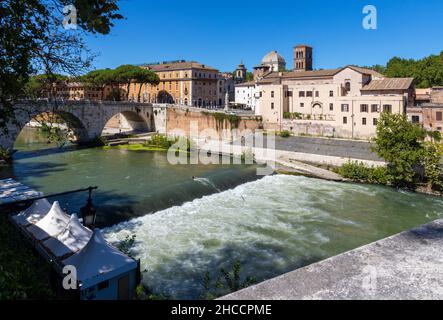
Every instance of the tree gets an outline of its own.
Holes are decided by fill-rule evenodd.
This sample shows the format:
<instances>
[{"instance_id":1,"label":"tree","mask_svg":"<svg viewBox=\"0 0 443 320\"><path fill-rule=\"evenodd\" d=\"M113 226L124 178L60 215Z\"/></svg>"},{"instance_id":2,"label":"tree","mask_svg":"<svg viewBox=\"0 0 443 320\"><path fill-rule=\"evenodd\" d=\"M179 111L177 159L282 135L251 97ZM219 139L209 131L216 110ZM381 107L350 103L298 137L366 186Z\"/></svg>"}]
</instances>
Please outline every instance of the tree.
<instances>
[{"instance_id":1,"label":"tree","mask_svg":"<svg viewBox=\"0 0 443 320\"><path fill-rule=\"evenodd\" d=\"M127 85L126 86L126 90L125 97L126 95L126 100L129 100L130 85L137 76L138 72L140 68L132 65L122 65L115 69L115 76L117 81L121 84Z\"/></svg>"},{"instance_id":2,"label":"tree","mask_svg":"<svg viewBox=\"0 0 443 320\"><path fill-rule=\"evenodd\" d=\"M375 70L391 78L396 77L411 77L415 78L416 87L421 88L426 88L443 85L443 51L438 55L431 55L422 59L415 60L413 59L404 59L399 57L395 57L390 60L385 67L380 65L376 65L370 68Z\"/></svg>"},{"instance_id":3,"label":"tree","mask_svg":"<svg viewBox=\"0 0 443 320\"><path fill-rule=\"evenodd\" d=\"M57 73L73 75L78 75L90 67L93 56L84 44L83 38L86 33L93 33L108 34L115 20L122 19L121 15L117 13L119 8L115 0L2 0L0 4L0 127L7 132L6 123L15 120L14 106L19 99L27 98L25 89L31 75L40 73L45 74L49 82L57 80ZM75 5L77 12L77 30L66 30L62 28L64 16L62 11L65 5Z\"/></svg>"},{"instance_id":4,"label":"tree","mask_svg":"<svg viewBox=\"0 0 443 320\"><path fill-rule=\"evenodd\" d=\"M140 84L140 86L138 92L137 101L141 103L141 92L143 85L150 84L157 85L160 83L160 79L158 75L155 73L149 70L141 68L140 67L138 72L137 72L134 80L138 83Z\"/></svg>"},{"instance_id":5,"label":"tree","mask_svg":"<svg viewBox=\"0 0 443 320\"><path fill-rule=\"evenodd\" d=\"M428 184L428 189L441 191L443 188L442 174L441 161L443 153L443 149L441 144L431 141L433 142L426 142L425 147L424 163L425 169L425 177Z\"/></svg>"},{"instance_id":6,"label":"tree","mask_svg":"<svg viewBox=\"0 0 443 320\"><path fill-rule=\"evenodd\" d=\"M119 91L115 92L114 88L119 85L119 84L115 76L115 71L110 69L99 69L90 72L83 76L78 79L78 80L86 85L86 86L90 87L101 88L101 100L105 100L107 97L104 96L106 86L111 86L113 90L112 89L111 97L114 101L119 99Z\"/></svg>"},{"instance_id":7,"label":"tree","mask_svg":"<svg viewBox=\"0 0 443 320\"><path fill-rule=\"evenodd\" d=\"M375 139L375 145L374 149L380 157L386 160L388 164L388 179L396 187L404 187L414 189L416 184L420 179L420 175L416 173L423 167L423 161L425 154L425 139L427 135L425 130L418 126L408 121L406 115L383 113L377 126L377 136Z\"/></svg>"}]
</instances>

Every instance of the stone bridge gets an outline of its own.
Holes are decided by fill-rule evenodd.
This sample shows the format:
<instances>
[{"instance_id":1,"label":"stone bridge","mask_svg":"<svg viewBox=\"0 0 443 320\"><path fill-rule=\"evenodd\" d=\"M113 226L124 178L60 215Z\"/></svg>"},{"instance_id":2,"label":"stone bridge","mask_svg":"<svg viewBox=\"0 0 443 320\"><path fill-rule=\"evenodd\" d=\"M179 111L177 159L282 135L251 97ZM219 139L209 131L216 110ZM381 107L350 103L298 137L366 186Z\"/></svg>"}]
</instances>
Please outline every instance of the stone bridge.
<instances>
[{"instance_id":1,"label":"stone bridge","mask_svg":"<svg viewBox=\"0 0 443 320\"><path fill-rule=\"evenodd\" d=\"M7 149L12 150L17 137L25 125L37 116L42 114L49 113L55 114L62 119L73 132L79 143L86 142L95 138L101 136L102 132L109 120L118 114L122 114L134 131L152 132L157 130L154 112L155 107L151 104L123 102L95 102L75 101L55 102L40 101L38 102L23 102L15 107L15 114L17 122L8 124L8 132L4 132L0 129L0 147ZM159 112L155 110L155 115Z\"/></svg>"}]
</instances>

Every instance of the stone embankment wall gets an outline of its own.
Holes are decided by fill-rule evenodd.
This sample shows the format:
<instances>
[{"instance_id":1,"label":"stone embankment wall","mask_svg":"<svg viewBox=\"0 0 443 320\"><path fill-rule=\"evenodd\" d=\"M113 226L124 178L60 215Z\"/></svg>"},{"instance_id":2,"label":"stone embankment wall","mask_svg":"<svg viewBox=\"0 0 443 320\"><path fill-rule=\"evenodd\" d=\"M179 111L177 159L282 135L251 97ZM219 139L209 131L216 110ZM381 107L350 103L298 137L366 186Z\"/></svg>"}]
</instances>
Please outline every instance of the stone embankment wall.
<instances>
[{"instance_id":1,"label":"stone embankment wall","mask_svg":"<svg viewBox=\"0 0 443 320\"><path fill-rule=\"evenodd\" d=\"M236 117L232 115L221 112L203 111L199 109L187 108L189 109L179 108L167 108L166 123L166 133L169 134L183 135L184 134L191 137L196 137L196 134L201 138L208 134L210 128L211 129L215 130L216 134L224 140L231 141L233 138L231 131L237 129L235 138L238 138L263 127L261 117L245 115L240 115Z\"/></svg>"}]
</instances>

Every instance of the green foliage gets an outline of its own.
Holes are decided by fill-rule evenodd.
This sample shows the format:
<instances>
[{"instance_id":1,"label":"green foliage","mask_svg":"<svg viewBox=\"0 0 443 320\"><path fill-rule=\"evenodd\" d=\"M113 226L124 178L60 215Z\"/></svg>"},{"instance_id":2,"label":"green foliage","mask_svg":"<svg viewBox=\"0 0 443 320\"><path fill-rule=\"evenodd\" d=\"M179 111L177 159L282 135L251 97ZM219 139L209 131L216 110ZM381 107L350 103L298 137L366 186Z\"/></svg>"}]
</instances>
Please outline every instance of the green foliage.
<instances>
[{"instance_id":1,"label":"green foliage","mask_svg":"<svg viewBox=\"0 0 443 320\"><path fill-rule=\"evenodd\" d=\"M102 88L102 93L106 85L112 86L112 90L111 95L107 97L102 97L102 99L120 101L122 93L118 85L126 85L125 98L128 100L131 83L145 84L147 83L157 85L159 84L160 80L157 74L152 71L139 67L131 65L122 65L115 69L104 69L92 71L80 78L79 80L89 85L90 86ZM141 92L142 86L139 86L139 90L137 94L137 100L141 101Z\"/></svg>"},{"instance_id":2,"label":"green foliage","mask_svg":"<svg viewBox=\"0 0 443 320\"><path fill-rule=\"evenodd\" d=\"M124 240L120 241L116 246L121 252L129 256L131 256L131 252L136 240L136 235L127 235Z\"/></svg>"},{"instance_id":3,"label":"green foliage","mask_svg":"<svg viewBox=\"0 0 443 320\"><path fill-rule=\"evenodd\" d=\"M225 121L225 120L229 122L230 123L232 128L238 128L239 123L241 119L238 115L233 114L229 114L218 112L212 113L206 112L202 112L202 114L207 115L212 115L216 120L219 128L222 128Z\"/></svg>"},{"instance_id":4,"label":"green foliage","mask_svg":"<svg viewBox=\"0 0 443 320\"><path fill-rule=\"evenodd\" d=\"M27 90L39 89L36 82L27 87L31 75L43 73L50 78L59 73L74 75L90 68L93 57L85 46L83 36L89 33L108 34L115 20L122 19L121 15L117 13L119 9L116 0L87 1L83 0L55 0L51 1L41 0L1 0L0 5L0 102L2 108L2 115L0 119L0 128L7 132L6 124L10 121L15 121L14 105L20 98L29 98ZM79 30L75 32L68 32L61 27L64 17L61 9L68 4L73 4L77 10L77 23Z\"/></svg>"},{"instance_id":5,"label":"green foliage","mask_svg":"<svg viewBox=\"0 0 443 320\"><path fill-rule=\"evenodd\" d=\"M289 131L285 130L281 132L280 133L280 137L285 138L289 138L291 135Z\"/></svg>"},{"instance_id":6,"label":"green foliage","mask_svg":"<svg viewBox=\"0 0 443 320\"><path fill-rule=\"evenodd\" d=\"M338 169L338 173L343 177L354 181L375 184L385 185L389 183L388 179L387 168L385 167L370 167L366 166L363 162L348 162Z\"/></svg>"},{"instance_id":7,"label":"green foliage","mask_svg":"<svg viewBox=\"0 0 443 320\"><path fill-rule=\"evenodd\" d=\"M426 181L431 189L439 191L443 191L442 170L441 161L443 153L443 148L441 144L437 144L432 142L427 142L425 145L425 154L424 158L425 176Z\"/></svg>"},{"instance_id":8,"label":"green foliage","mask_svg":"<svg viewBox=\"0 0 443 320\"><path fill-rule=\"evenodd\" d=\"M145 143L145 146L153 148L165 149L166 150L170 148L175 142L175 140L169 139L167 136L158 134L151 137L151 139Z\"/></svg>"},{"instance_id":9,"label":"green foliage","mask_svg":"<svg viewBox=\"0 0 443 320\"><path fill-rule=\"evenodd\" d=\"M11 163L12 161L12 154L11 150L0 147L0 161L3 161L7 163Z\"/></svg>"},{"instance_id":10,"label":"green foliage","mask_svg":"<svg viewBox=\"0 0 443 320\"><path fill-rule=\"evenodd\" d=\"M375 139L375 145L374 149L380 157L384 159L388 164L388 180L396 187L403 187L415 189L416 182L420 181L416 171L421 167L424 154L424 141L427 133L420 127L408 121L405 115L385 113L382 113L380 120L377 126L377 136Z\"/></svg>"},{"instance_id":11,"label":"green foliage","mask_svg":"<svg viewBox=\"0 0 443 320\"><path fill-rule=\"evenodd\" d=\"M202 299L207 300L211 300L216 298L230 293L235 292L250 286L256 283L256 278L249 276L242 280L241 271L241 265L240 261L236 261L231 271L227 271L226 269L222 268L219 273L215 281L212 280L209 272L205 274L202 285L203 289Z\"/></svg>"},{"instance_id":12,"label":"green foliage","mask_svg":"<svg viewBox=\"0 0 443 320\"><path fill-rule=\"evenodd\" d=\"M442 138L442 136L440 132L441 131L432 131L428 132L428 135L432 141L436 142L440 142Z\"/></svg>"},{"instance_id":13,"label":"green foliage","mask_svg":"<svg viewBox=\"0 0 443 320\"><path fill-rule=\"evenodd\" d=\"M107 143L106 139L100 136L97 136L91 140L79 144L82 146L90 148L101 147L107 146L106 145Z\"/></svg>"},{"instance_id":14,"label":"green foliage","mask_svg":"<svg viewBox=\"0 0 443 320\"><path fill-rule=\"evenodd\" d=\"M143 284L141 284L136 287L136 300L152 301L173 300L173 297L168 296L168 295L163 293L159 294L154 293L149 287Z\"/></svg>"},{"instance_id":15,"label":"green foliage","mask_svg":"<svg viewBox=\"0 0 443 320\"><path fill-rule=\"evenodd\" d=\"M69 129L63 129L57 126L53 126L53 124L51 123L43 122L42 124L41 122L41 126L39 129L40 131L47 140L49 145L51 143L56 143L59 147L63 147L66 143L74 138L73 134L72 133ZM57 121L57 119L53 119L53 121Z\"/></svg>"},{"instance_id":16,"label":"green foliage","mask_svg":"<svg viewBox=\"0 0 443 320\"><path fill-rule=\"evenodd\" d=\"M50 268L31 248L16 229L8 222L7 217L8 212L2 211L0 218L0 300L14 300L37 299L53 299L54 295L50 288L48 276Z\"/></svg>"},{"instance_id":17,"label":"green foliage","mask_svg":"<svg viewBox=\"0 0 443 320\"><path fill-rule=\"evenodd\" d=\"M64 83L68 80L68 77L63 75L57 74L50 74L52 75L44 74L39 74L41 75L31 76L29 79L28 83L24 86L24 90L25 96L31 99L37 99L43 97L52 91L54 91L55 86ZM55 96L56 92L54 92L51 94Z\"/></svg>"},{"instance_id":18,"label":"green foliage","mask_svg":"<svg viewBox=\"0 0 443 320\"><path fill-rule=\"evenodd\" d=\"M443 85L443 51L438 55L431 55L420 60L408 59L404 59L397 57L392 58L385 67L379 65L371 67L373 69L380 72L388 77L414 77L417 88L426 88Z\"/></svg>"},{"instance_id":19,"label":"green foliage","mask_svg":"<svg viewBox=\"0 0 443 320\"><path fill-rule=\"evenodd\" d=\"M288 112L284 112L284 119L302 119L302 114L297 112L293 113Z\"/></svg>"}]
</instances>

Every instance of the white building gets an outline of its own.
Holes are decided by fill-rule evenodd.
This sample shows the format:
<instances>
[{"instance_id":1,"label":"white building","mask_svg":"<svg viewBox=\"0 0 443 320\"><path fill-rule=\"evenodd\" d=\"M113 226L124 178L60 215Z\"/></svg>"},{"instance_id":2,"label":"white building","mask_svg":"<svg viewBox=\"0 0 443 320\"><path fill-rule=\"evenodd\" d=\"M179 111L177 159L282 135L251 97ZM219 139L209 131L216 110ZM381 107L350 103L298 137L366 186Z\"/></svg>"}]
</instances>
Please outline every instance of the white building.
<instances>
[{"instance_id":1,"label":"white building","mask_svg":"<svg viewBox=\"0 0 443 320\"><path fill-rule=\"evenodd\" d=\"M405 114L407 107L413 105L413 96L414 90L412 78L386 78L382 75L372 70L350 66L332 70L306 71L296 71L284 73L269 73L257 82L257 89L256 114L262 116L264 127L268 129L287 130L296 134L358 139L368 139L375 136L378 122L382 112Z\"/></svg>"},{"instance_id":2,"label":"white building","mask_svg":"<svg viewBox=\"0 0 443 320\"><path fill-rule=\"evenodd\" d=\"M368 139L375 136L377 126L382 112L406 114L406 109L414 103L414 87L412 78L387 78L383 75L373 70L350 65L345 67L327 70L313 70L313 49L307 45L294 47L294 69L290 72L281 72L284 60L275 52L266 55L260 66L255 68L255 83L248 83L236 87L236 103L252 106L257 116L262 116L264 129L287 130L297 135L308 135L360 139Z\"/></svg>"},{"instance_id":3,"label":"white building","mask_svg":"<svg viewBox=\"0 0 443 320\"><path fill-rule=\"evenodd\" d=\"M256 85L255 81L249 81L251 82L247 82L235 85L235 104L244 106L244 108L250 109L255 111L256 103L255 95L256 91Z\"/></svg>"}]
</instances>

